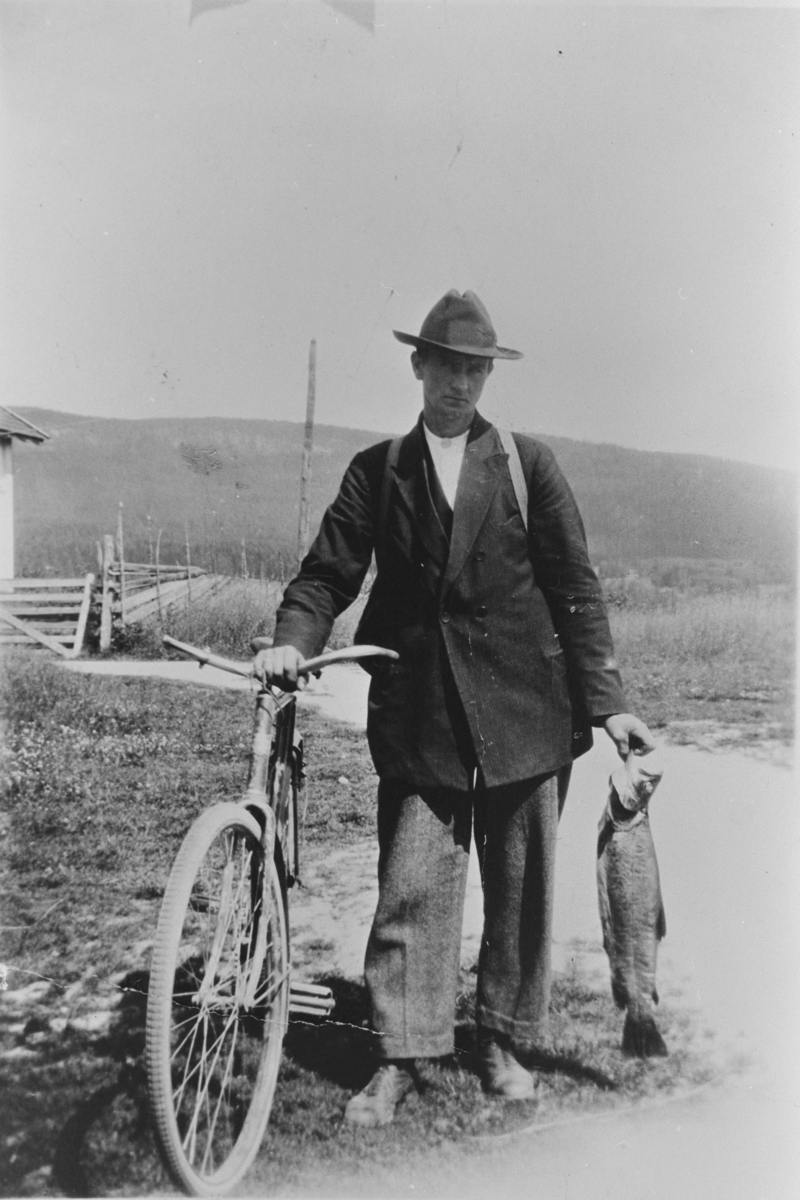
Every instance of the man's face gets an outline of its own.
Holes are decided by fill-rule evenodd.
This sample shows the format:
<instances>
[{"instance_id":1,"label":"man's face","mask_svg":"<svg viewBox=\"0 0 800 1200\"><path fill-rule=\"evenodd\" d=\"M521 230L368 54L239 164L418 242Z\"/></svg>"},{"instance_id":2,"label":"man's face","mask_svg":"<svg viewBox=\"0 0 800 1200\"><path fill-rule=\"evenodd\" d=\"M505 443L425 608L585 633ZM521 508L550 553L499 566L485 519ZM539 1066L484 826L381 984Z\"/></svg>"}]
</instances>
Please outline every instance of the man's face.
<instances>
[{"instance_id":1,"label":"man's face","mask_svg":"<svg viewBox=\"0 0 800 1200\"><path fill-rule=\"evenodd\" d=\"M428 347L424 357L417 350L410 356L415 377L423 382L423 409L425 422L433 433L443 437L455 436L469 429L486 381L493 367L491 358L467 355L437 347Z\"/></svg>"}]
</instances>

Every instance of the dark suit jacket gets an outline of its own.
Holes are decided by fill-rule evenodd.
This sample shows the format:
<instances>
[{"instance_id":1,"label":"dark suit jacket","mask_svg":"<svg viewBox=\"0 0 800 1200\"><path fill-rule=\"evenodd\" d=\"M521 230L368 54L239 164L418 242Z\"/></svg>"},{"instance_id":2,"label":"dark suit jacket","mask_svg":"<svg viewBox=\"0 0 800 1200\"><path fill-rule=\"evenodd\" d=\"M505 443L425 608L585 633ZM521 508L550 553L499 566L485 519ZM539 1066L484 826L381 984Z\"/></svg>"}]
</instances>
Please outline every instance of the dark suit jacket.
<instances>
[{"instance_id":1,"label":"dark suit jacket","mask_svg":"<svg viewBox=\"0 0 800 1200\"><path fill-rule=\"evenodd\" d=\"M515 434L529 493L527 538L514 493L505 453L495 428L476 413L459 480L449 544L431 496L421 422L404 438L394 474L384 537L376 537L389 441L356 454L296 579L289 584L277 615L275 645L295 645L307 658L322 651L335 617L357 597L377 543L378 573L355 639L398 650L399 661L372 669L367 735L377 772L383 779L423 787L443 786L466 789L476 764L488 788L555 770L591 747L591 724L626 708L599 584L589 562L581 519L569 488L548 448L530 438Z\"/></svg>"}]
</instances>

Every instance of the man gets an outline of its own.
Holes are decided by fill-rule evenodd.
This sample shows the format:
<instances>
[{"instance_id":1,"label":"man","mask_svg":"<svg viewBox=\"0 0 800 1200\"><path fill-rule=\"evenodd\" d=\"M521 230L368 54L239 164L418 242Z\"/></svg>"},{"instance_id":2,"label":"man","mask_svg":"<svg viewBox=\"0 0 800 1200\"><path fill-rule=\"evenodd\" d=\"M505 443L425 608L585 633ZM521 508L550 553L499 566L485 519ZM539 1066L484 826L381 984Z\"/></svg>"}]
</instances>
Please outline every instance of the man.
<instances>
[{"instance_id":1,"label":"man","mask_svg":"<svg viewBox=\"0 0 800 1200\"><path fill-rule=\"evenodd\" d=\"M496 359L517 359L520 352L499 347L489 315L475 293L452 290L435 305L416 336L394 331L399 341L412 345L411 368L422 385L423 415L401 444L383 442L355 456L296 579L288 587L277 615L274 647L256 656L256 671L285 689L295 688L301 661L322 651L335 617L356 598L375 550L378 572L355 639L397 650L398 661L372 668L367 734L378 777L379 897L364 967L381 1065L368 1086L347 1104L345 1119L361 1125L386 1124L416 1081L415 1060L451 1053L463 904L472 824L481 861L484 890L484 926L477 981L477 1050L485 1087L513 1101L531 1097L535 1082L517 1056L546 1038L556 830L572 760L591 746L591 725L604 726L622 754L654 748L648 729L626 709L598 581L589 563L580 513L549 449L530 438L514 435L527 489L527 529L500 434L475 411Z\"/></svg>"}]
</instances>

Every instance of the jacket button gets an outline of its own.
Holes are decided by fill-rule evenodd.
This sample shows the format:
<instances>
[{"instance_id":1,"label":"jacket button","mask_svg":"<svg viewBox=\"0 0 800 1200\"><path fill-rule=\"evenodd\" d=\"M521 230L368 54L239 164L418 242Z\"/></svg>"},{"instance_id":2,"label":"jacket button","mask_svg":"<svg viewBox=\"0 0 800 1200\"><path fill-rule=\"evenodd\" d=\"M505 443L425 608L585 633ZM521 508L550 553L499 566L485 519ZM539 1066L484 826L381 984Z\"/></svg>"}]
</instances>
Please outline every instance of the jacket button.
<instances>
[{"instance_id":1,"label":"jacket button","mask_svg":"<svg viewBox=\"0 0 800 1200\"><path fill-rule=\"evenodd\" d=\"M448 623L450 620L450 615L448 611L443 609L440 614L440 620L444 623Z\"/></svg>"},{"instance_id":2,"label":"jacket button","mask_svg":"<svg viewBox=\"0 0 800 1200\"><path fill-rule=\"evenodd\" d=\"M478 550L475 554L476 561L481 561L485 560L486 556L486 552L482 550Z\"/></svg>"},{"instance_id":3,"label":"jacket button","mask_svg":"<svg viewBox=\"0 0 800 1200\"><path fill-rule=\"evenodd\" d=\"M487 617L488 610L485 605L480 605L476 610L476 616L480 619Z\"/></svg>"}]
</instances>

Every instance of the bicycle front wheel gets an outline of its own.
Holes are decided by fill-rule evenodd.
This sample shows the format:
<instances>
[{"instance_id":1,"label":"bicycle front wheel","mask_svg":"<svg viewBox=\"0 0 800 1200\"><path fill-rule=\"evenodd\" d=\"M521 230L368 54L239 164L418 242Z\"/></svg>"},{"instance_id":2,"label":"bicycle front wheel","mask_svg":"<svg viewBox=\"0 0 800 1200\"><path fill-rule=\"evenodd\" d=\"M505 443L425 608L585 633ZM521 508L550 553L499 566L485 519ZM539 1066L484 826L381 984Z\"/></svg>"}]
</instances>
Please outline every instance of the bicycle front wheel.
<instances>
[{"instance_id":1,"label":"bicycle front wheel","mask_svg":"<svg viewBox=\"0 0 800 1200\"><path fill-rule=\"evenodd\" d=\"M238 804L220 804L203 813L187 834L170 875L161 910L152 959L147 1015L146 1056L151 1105L160 1146L173 1176L191 1195L212 1196L227 1193L241 1180L257 1153L269 1118L288 1016L289 984L288 935L284 896L275 863L265 861L258 822Z\"/></svg>"}]
</instances>

